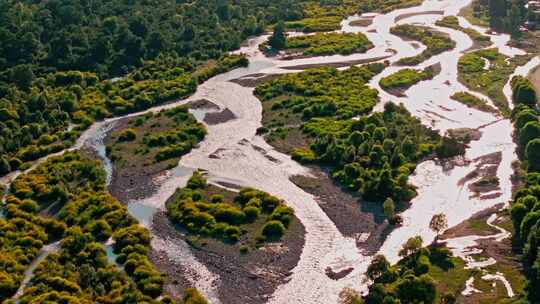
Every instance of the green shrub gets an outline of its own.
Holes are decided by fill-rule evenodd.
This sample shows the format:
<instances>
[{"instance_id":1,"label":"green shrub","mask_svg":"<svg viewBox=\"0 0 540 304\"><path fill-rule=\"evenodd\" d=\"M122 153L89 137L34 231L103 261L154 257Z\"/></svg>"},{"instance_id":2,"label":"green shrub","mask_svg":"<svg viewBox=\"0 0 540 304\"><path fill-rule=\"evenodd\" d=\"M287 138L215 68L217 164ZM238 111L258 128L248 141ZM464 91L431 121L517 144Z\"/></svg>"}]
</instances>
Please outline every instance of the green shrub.
<instances>
[{"instance_id":1,"label":"green shrub","mask_svg":"<svg viewBox=\"0 0 540 304\"><path fill-rule=\"evenodd\" d=\"M212 194L211 201L213 203L220 203L224 202L224 196L219 194L214 194L213 196Z\"/></svg>"},{"instance_id":2,"label":"green shrub","mask_svg":"<svg viewBox=\"0 0 540 304\"><path fill-rule=\"evenodd\" d=\"M223 204L220 204L220 206L216 208L213 214L217 221L222 222L224 222L233 225L239 225L245 222L245 215L242 211L237 208L231 207L227 205Z\"/></svg>"},{"instance_id":3,"label":"green shrub","mask_svg":"<svg viewBox=\"0 0 540 304\"><path fill-rule=\"evenodd\" d=\"M118 139L120 142L133 141L136 139L136 134L135 130L131 129L125 129L119 134Z\"/></svg>"},{"instance_id":4,"label":"green shrub","mask_svg":"<svg viewBox=\"0 0 540 304\"><path fill-rule=\"evenodd\" d=\"M248 206L244 208L243 211L245 214L248 221L252 222L257 219L261 212L259 208L251 206Z\"/></svg>"},{"instance_id":5,"label":"green shrub","mask_svg":"<svg viewBox=\"0 0 540 304\"><path fill-rule=\"evenodd\" d=\"M249 253L249 247L245 245L241 245L239 249L239 250L241 254L245 254Z\"/></svg>"},{"instance_id":6,"label":"green shrub","mask_svg":"<svg viewBox=\"0 0 540 304\"><path fill-rule=\"evenodd\" d=\"M273 220L266 223L263 228L262 235L268 239L273 240L278 240L282 237L286 230L285 226L280 222L278 221Z\"/></svg>"},{"instance_id":7,"label":"green shrub","mask_svg":"<svg viewBox=\"0 0 540 304\"><path fill-rule=\"evenodd\" d=\"M250 188L243 188L234 199L234 202L227 202L223 194L215 195L215 189L207 188L216 186L208 186L200 173L195 172L188 183L187 187L178 189L173 196L173 200L167 203L168 215L172 221L179 224L191 233L205 237L209 236L233 243L239 241L242 235L252 229L258 229L259 225L276 220L285 228L290 222L294 214L293 210L285 206L283 201L264 192ZM192 198L195 194L199 196L196 201ZM209 197L214 202L208 202ZM252 227L251 223L256 223Z\"/></svg>"},{"instance_id":8,"label":"green shrub","mask_svg":"<svg viewBox=\"0 0 540 304\"><path fill-rule=\"evenodd\" d=\"M194 172L190 179L189 179L186 187L190 189L202 189L206 188L207 184L206 179L205 180L201 173L196 171L197 172Z\"/></svg>"}]
</instances>

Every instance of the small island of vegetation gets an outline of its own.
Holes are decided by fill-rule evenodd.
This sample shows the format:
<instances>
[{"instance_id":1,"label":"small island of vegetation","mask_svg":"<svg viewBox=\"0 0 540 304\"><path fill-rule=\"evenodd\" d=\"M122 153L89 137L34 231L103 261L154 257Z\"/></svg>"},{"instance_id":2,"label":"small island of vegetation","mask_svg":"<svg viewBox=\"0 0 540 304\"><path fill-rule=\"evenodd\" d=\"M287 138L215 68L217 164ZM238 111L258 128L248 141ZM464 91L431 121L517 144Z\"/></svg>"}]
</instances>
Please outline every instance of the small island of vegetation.
<instances>
[{"instance_id":1,"label":"small island of vegetation","mask_svg":"<svg viewBox=\"0 0 540 304\"><path fill-rule=\"evenodd\" d=\"M203 124L198 122L193 115L188 112L188 106L181 106L175 108L128 118L120 121L110 134L106 136L107 153L114 166L113 174L112 189L114 195L121 200L126 202L130 199L137 198L143 193L150 193L153 189L152 179L158 174L177 165L180 158L206 137L206 129Z\"/></svg>"},{"instance_id":2,"label":"small island of vegetation","mask_svg":"<svg viewBox=\"0 0 540 304\"><path fill-rule=\"evenodd\" d=\"M460 81L470 89L488 96L501 113L506 116L510 113L508 102L503 92L503 88L510 76L514 71L516 67L525 63L530 57L530 55L520 55L510 58L498 52L497 49L485 49L465 54L459 59L458 66L458 76ZM486 59L490 63L486 69Z\"/></svg>"},{"instance_id":3,"label":"small island of vegetation","mask_svg":"<svg viewBox=\"0 0 540 304\"><path fill-rule=\"evenodd\" d=\"M238 194L207 183L206 179L199 172L195 172L185 187L177 190L167 203L168 215L172 222L180 225L201 242L201 238L211 237L233 244L241 243L239 250L245 251L268 242L278 241L284 236L291 225L299 225L292 209L286 206L285 202L265 192L250 188L242 188Z\"/></svg>"},{"instance_id":4,"label":"small island of vegetation","mask_svg":"<svg viewBox=\"0 0 540 304\"><path fill-rule=\"evenodd\" d=\"M262 51L270 51L283 50L288 57L303 57L340 54L343 55L347 55L355 53L364 53L374 46L363 33L342 33L332 32L330 33L318 33L310 35L301 36L287 37L285 42L280 45L280 49L276 49L275 45L263 44L261 46ZM274 33L278 33L276 30Z\"/></svg>"},{"instance_id":5,"label":"small island of vegetation","mask_svg":"<svg viewBox=\"0 0 540 304\"><path fill-rule=\"evenodd\" d=\"M498 110L489 105L486 100L479 98L474 95L467 92L457 92L451 96L451 98L467 106L468 107L481 111L489 113L498 113Z\"/></svg>"},{"instance_id":6,"label":"small island of vegetation","mask_svg":"<svg viewBox=\"0 0 540 304\"><path fill-rule=\"evenodd\" d=\"M428 67L424 70L410 69L411 68L402 69L395 73L381 79L379 83L382 89L383 89L391 94L398 96L402 96L406 90L413 86L421 81L430 79L435 76L435 72L433 67Z\"/></svg>"},{"instance_id":7,"label":"small island of vegetation","mask_svg":"<svg viewBox=\"0 0 540 304\"><path fill-rule=\"evenodd\" d=\"M401 65L410 66L417 65L434 56L455 48L456 44L453 40L449 38L447 34L441 33L424 27L406 24L393 27L390 30L391 33L397 36L418 41L424 44L427 48L420 54L416 56L404 58L397 61L396 64Z\"/></svg>"}]
</instances>

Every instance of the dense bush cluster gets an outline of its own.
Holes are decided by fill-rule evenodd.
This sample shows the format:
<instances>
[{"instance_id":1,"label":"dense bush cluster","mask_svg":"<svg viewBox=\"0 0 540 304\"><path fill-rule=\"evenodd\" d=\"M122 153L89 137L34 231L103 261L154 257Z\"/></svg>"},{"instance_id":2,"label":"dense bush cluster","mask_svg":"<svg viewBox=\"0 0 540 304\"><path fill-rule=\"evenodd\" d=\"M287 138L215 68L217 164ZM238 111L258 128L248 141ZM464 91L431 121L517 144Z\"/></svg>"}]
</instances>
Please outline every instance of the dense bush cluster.
<instances>
[{"instance_id":1,"label":"dense bush cluster","mask_svg":"<svg viewBox=\"0 0 540 304\"><path fill-rule=\"evenodd\" d=\"M358 13L360 9L357 1L349 0L337 0L335 1L303 1L301 5L302 7L303 15L301 19L297 20L293 20L285 22L285 26L287 30L301 31L306 33L315 32L327 32L336 30L340 28L340 24L344 17Z\"/></svg>"},{"instance_id":2,"label":"dense bush cluster","mask_svg":"<svg viewBox=\"0 0 540 304\"><path fill-rule=\"evenodd\" d=\"M397 9L420 5L423 1L419 0L406 0L402 1L390 0L363 0L359 1L351 0L343 0L321 1L315 0L313 1L302 1L303 15L301 19L286 22L285 25L288 30L300 31L308 33L313 32L327 32L337 30L341 28L341 22L344 17L365 12L388 12Z\"/></svg>"},{"instance_id":3,"label":"dense bush cluster","mask_svg":"<svg viewBox=\"0 0 540 304\"><path fill-rule=\"evenodd\" d=\"M318 162L334 167L333 177L349 190L359 192L366 200L383 202L388 196L398 202L407 201L413 198L416 193L414 187L408 183L408 178L415 168L415 164L437 152L444 156L452 156L465 151L447 152L446 143L447 139L443 139L435 132L425 127L416 119L409 114L403 106L398 106L388 103L383 113L376 113L342 124L342 129L335 132L327 131L326 124L332 124L331 120L310 121L303 126L303 131L314 139L309 148L297 150L293 154L293 158L301 161Z\"/></svg>"},{"instance_id":4,"label":"dense bush cluster","mask_svg":"<svg viewBox=\"0 0 540 304\"><path fill-rule=\"evenodd\" d=\"M460 81L470 89L477 91L489 97L501 112L505 115L509 115L509 111L508 102L502 91L504 86L517 66L524 64L528 60L529 56L517 56L510 58L499 53L497 49L484 49L463 55L459 60L458 65L458 76ZM487 68L486 60L490 66Z\"/></svg>"},{"instance_id":5,"label":"dense bush cluster","mask_svg":"<svg viewBox=\"0 0 540 304\"><path fill-rule=\"evenodd\" d=\"M330 33L317 33L312 35L298 36L290 37L286 39L285 46L281 49L285 49L286 53L293 53L298 52L305 56L311 56L332 55L336 54L347 55L354 53L363 53L374 46L363 33L342 33L332 32ZM266 45L262 45L263 50Z\"/></svg>"},{"instance_id":6,"label":"dense bush cluster","mask_svg":"<svg viewBox=\"0 0 540 304\"><path fill-rule=\"evenodd\" d=\"M31 287L27 288L20 299L20 303L52 302L57 303L119 303L135 302L158 303L153 297L144 295L124 272L114 265L108 263L105 249L102 244L95 242L91 234L83 232L78 226L67 231L61 243L61 247L59 251L47 255L34 271L31 281Z\"/></svg>"},{"instance_id":7,"label":"dense bush cluster","mask_svg":"<svg viewBox=\"0 0 540 304\"><path fill-rule=\"evenodd\" d=\"M515 107L512 116L516 131L518 148L518 155L522 161L522 165L527 172L526 181L524 187L516 192L512 205L511 212L515 233L516 242L523 251L523 261L529 282L527 288L529 302L534 303L540 302L540 257L539 253L540 243L540 128L538 108L538 98L529 81L525 78L518 76L512 79L513 97Z\"/></svg>"},{"instance_id":8,"label":"dense bush cluster","mask_svg":"<svg viewBox=\"0 0 540 304\"><path fill-rule=\"evenodd\" d=\"M409 39L419 41L427 47L422 53L416 56L403 58L396 62L399 65L415 66L434 56L454 48L457 44L445 34L434 31L424 27L406 24L394 26L390 30L390 32L395 35Z\"/></svg>"},{"instance_id":9,"label":"dense bush cluster","mask_svg":"<svg viewBox=\"0 0 540 304\"><path fill-rule=\"evenodd\" d=\"M358 192L366 199L381 202L390 197L398 202L410 200L415 194L414 187L407 183L409 175L414 171L416 163L438 151L443 156L451 156L464 152L460 144L442 138L435 132L425 127L402 107L390 103L386 105L384 113L376 113L367 115L378 101L378 94L365 84L384 67L381 63L360 67L355 67L342 71L331 69L312 70L292 75L286 75L257 87L255 93L263 102L264 109L263 128L258 132L268 132L266 138L272 143L288 139L289 133L300 132L305 139L306 145L297 146L290 152L296 160L321 164L332 167L332 175L347 189Z\"/></svg>"},{"instance_id":10,"label":"dense bush cluster","mask_svg":"<svg viewBox=\"0 0 540 304\"><path fill-rule=\"evenodd\" d=\"M24 277L24 271L37 256L43 245L53 241L61 237L67 225L52 219L38 216L36 213L37 207L35 202L31 201L23 202L14 198L9 198L5 204L6 219L0 219L0 302L9 298L16 292Z\"/></svg>"},{"instance_id":11,"label":"dense bush cluster","mask_svg":"<svg viewBox=\"0 0 540 304\"><path fill-rule=\"evenodd\" d=\"M457 290L447 289L454 284L458 288L462 287L451 280L464 279L457 267L458 259L452 258L451 253L446 247L440 247L422 248L422 240L419 236L408 240L400 252L401 259L397 264L392 266L382 255L375 256L368 268L367 275L373 284L369 287L369 294L359 301L368 304L393 303L422 303L426 304L439 303L455 303ZM440 284L446 287L448 293L442 293L438 288Z\"/></svg>"},{"instance_id":12,"label":"dense bush cluster","mask_svg":"<svg viewBox=\"0 0 540 304\"><path fill-rule=\"evenodd\" d=\"M475 42L479 44L483 47L485 47L491 44L490 36L486 36L471 28L464 28L459 25L459 19L455 16L446 16L436 22L436 25L450 28L461 31L465 33Z\"/></svg>"},{"instance_id":13,"label":"dense bush cluster","mask_svg":"<svg viewBox=\"0 0 540 304\"><path fill-rule=\"evenodd\" d=\"M68 72L49 73L46 78L39 78L32 82L31 89L21 89L14 85L9 86L5 85L0 81L0 176L20 168L22 163L34 160L45 155L59 151L72 144L79 134L81 129L76 128L72 130L68 129L70 122L85 124L83 116L78 113L79 105L79 100L85 90L97 84L97 78L92 73Z\"/></svg>"},{"instance_id":14,"label":"dense bush cluster","mask_svg":"<svg viewBox=\"0 0 540 304\"><path fill-rule=\"evenodd\" d=\"M264 223L257 241L268 241L279 240L286 231L294 216L293 210L285 205L283 201L267 193L251 188L242 188L232 202L225 202L221 196L208 197L205 192L209 186L200 173L195 172L188 182L187 186L178 190L167 205L169 217L174 222L179 224L191 233L202 236L209 236L234 243L239 241L250 223L259 222Z\"/></svg>"},{"instance_id":15,"label":"dense bush cluster","mask_svg":"<svg viewBox=\"0 0 540 304\"><path fill-rule=\"evenodd\" d=\"M381 79L379 83L382 88L390 92L398 91L399 92L403 91L421 81L433 78L434 74L433 69L429 67L423 70L411 69L410 68L402 69L395 73Z\"/></svg>"},{"instance_id":16,"label":"dense bush cluster","mask_svg":"<svg viewBox=\"0 0 540 304\"><path fill-rule=\"evenodd\" d=\"M384 69L384 64L375 64L368 67L352 67L344 71L327 68L309 70L301 73L284 75L276 80L261 84L255 91L256 96L265 101L271 100L287 94L293 95L287 98L282 98L273 104L273 109L287 108L307 119L314 117L329 116L335 116L351 118L357 115L368 113L373 108L377 101L377 91L368 87L366 83L377 73Z\"/></svg>"},{"instance_id":17,"label":"dense bush cluster","mask_svg":"<svg viewBox=\"0 0 540 304\"><path fill-rule=\"evenodd\" d=\"M23 272L35 258L42 246L61 239L61 247L59 252L50 254L39 264L31 281L31 287L26 289L21 299L21 303L32 303L37 299L62 302L77 298L84 302L112 303L112 301L150 301L162 294L163 278L150 263L147 257L150 248L148 231L137 225L137 221L127 213L127 208L105 191L105 173L98 162L90 160L78 152L68 152L61 156L51 158L28 173L20 176L13 182L4 207L7 220L0 220L1 232L1 250L0 273L7 283L2 287L0 297L4 299L11 296L16 290L21 282ZM114 249L118 254L118 263L123 264L125 273L114 266L108 264L104 248L99 242L105 241L111 237L116 241Z\"/></svg>"}]
</instances>

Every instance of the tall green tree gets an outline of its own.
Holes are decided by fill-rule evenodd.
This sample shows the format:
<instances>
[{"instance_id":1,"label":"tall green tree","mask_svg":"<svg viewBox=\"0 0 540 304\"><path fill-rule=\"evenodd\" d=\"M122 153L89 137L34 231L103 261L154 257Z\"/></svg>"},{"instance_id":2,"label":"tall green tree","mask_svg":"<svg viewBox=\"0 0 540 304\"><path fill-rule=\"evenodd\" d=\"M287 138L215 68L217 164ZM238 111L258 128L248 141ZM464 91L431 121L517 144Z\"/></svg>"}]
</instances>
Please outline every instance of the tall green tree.
<instances>
[{"instance_id":1,"label":"tall green tree","mask_svg":"<svg viewBox=\"0 0 540 304\"><path fill-rule=\"evenodd\" d=\"M506 16L507 6L507 1L505 0L489 0L489 6L490 26L491 28L499 31L503 29L504 25L504 20Z\"/></svg>"},{"instance_id":2,"label":"tall green tree","mask_svg":"<svg viewBox=\"0 0 540 304\"><path fill-rule=\"evenodd\" d=\"M509 28L512 38L517 38L521 36L520 27L523 21L523 17L520 8L514 3L511 7L508 18L509 18L510 30Z\"/></svg>"},{"instance_id":3,"label":"tall green tree","mask_svg":"<svg viewBox=\"0 0 540 304\"><path fill-rule=\"evenodd\" d=\"M536 138L528 143L526 147L526 156L528 163L528 170L531 172L540 172L540 138Z\"/></svg>"},{"instance_id":4,"label":"tall green tree","mask_svg":"<svg viewBox=\"0 0 540 304\"><path fill-rule=\"evenodd\" d=\"M286 37L284 24L281 20L274 28L273 34L272 35L269 39L268 44L275 50L280 50L286 47Z\"/></svg>"},{"instance_id":5,"label":"tall green tree","mask_svg":"<svg viewBox=\"0 0 540 304\"><path fill-rule=\"evenodd\" d=\"M390 223L393 223L396 216L395 211L395 204L392 198L391 199L390 197L386 199L383 204L383 211L386 217Z\"/></svg>"}]
</instances>

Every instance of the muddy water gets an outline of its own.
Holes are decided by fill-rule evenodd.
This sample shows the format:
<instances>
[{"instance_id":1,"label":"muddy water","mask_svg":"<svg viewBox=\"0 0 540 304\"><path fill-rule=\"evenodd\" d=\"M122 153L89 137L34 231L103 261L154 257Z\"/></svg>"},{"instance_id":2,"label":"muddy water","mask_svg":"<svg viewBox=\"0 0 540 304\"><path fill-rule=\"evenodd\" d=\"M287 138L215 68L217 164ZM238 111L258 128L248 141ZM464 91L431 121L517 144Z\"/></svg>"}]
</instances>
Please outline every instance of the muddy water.
<instances>
[{"instance_id":1,"label":"muddy water","mask_svg":"<svg viewBox=\"0 0 540 304\"><path fill-rule=\"evenodd\" d=\"M176 188L184 185L193 170L200 168L206 170L211 182L224 182L259 188L282 198L293 208L306 229L305 246L298 264L293 271L289 281L278 288L271 298L270 303L336 303L339 293L344 287L363 288L360 284L370 259L359 252L354 241L343 236L310 195L289 182L289 176L309 173L305 168L291 160L289 156L276 152L261 137L254 135L261 122L261 103L252 95L253 89L242 87L228 80L259 73L289 73L283 67L317 63L328 63L373 58L392 55L388 60L392 63L404 57L413 56L424 50L425 46L415 47L412 43L390 34L389 30L399 15L441 11L448 15L454 15L471 0L453 0L437 1L429 0L419 7L399 10L383 15L374 15L373 24L367 27L352 27L348 25L354 18L343 21L343 31L365 33L376 46L366 53L347 56L331 56L282 61L265 58L258 50L258 46L266 37L251 39L239 52L247 54L251 65L213 78L201 85L191 98L148 110L153 112L187 103L192 100L207 99L224 109L229 108L238 118L221 124L208 126L208 135L198 148L182 158L178 166L160 178L158 191L145 199L130 203L130 211L146 226L152 228L151 217L158 209L163 209L166 200ZM392 261L396 261L399 248L410 236L421 235L427 244L436 236L428 227L431 216L437 213L445 213L452 227L478 211L509 201L511 164L515 157L511 134L512 128L509 121L466 107L448 98L455 92L468 90L457 81L457 61L461 53L472 46L470 38L461 32L434 26L440 14L402 18L398 23L412 23L426 25L448 34L457 44L456 49L431 58L418 67L423 68L437 63L441 63L441 73L432 80L423 82L409 89L404 97L398 98L382 91L378 85L379 79L397 71L403 67L390 66L369 84L380 91L381 102L377 110L386 102L402 103L425 124L444 132L449 129L467 127L480 129L484 134L479 141L473 142L465 157L471 159L494 152L502 152L503 158L497 173L501 183L502 197L481 201L471 195L466 184L458 187L458 181L474 169L474 163L446 170L432 161L420 164L410 181L418 187L419 195L413 200L411 208L403 213L404 225L390 234L380 251ZM219 303L216 290L220 279L194 257L188 244L180 241L154 237L153 246L158 250L166 252L170 259L179 263L192 274L191 283L205 294L211 303ZM119 117L96 123L81 136L74 149L86 146L95 149L104 160L110 182L112 168L104 153L103 137ZM494 43L505 54L511 56L522 53L518 50L506 46L509 37L505 35L490 35ZM336 270L353 267L354 271L341 280L332 280L325 275L325 269L329 266ZM461 17L460 24L465 27L472 27ZM1 181L7 184L17 173ZM474 28L485 33L485 28ZM197 113L198 120L203 116Z\"/></svg>"}]
</instances>

